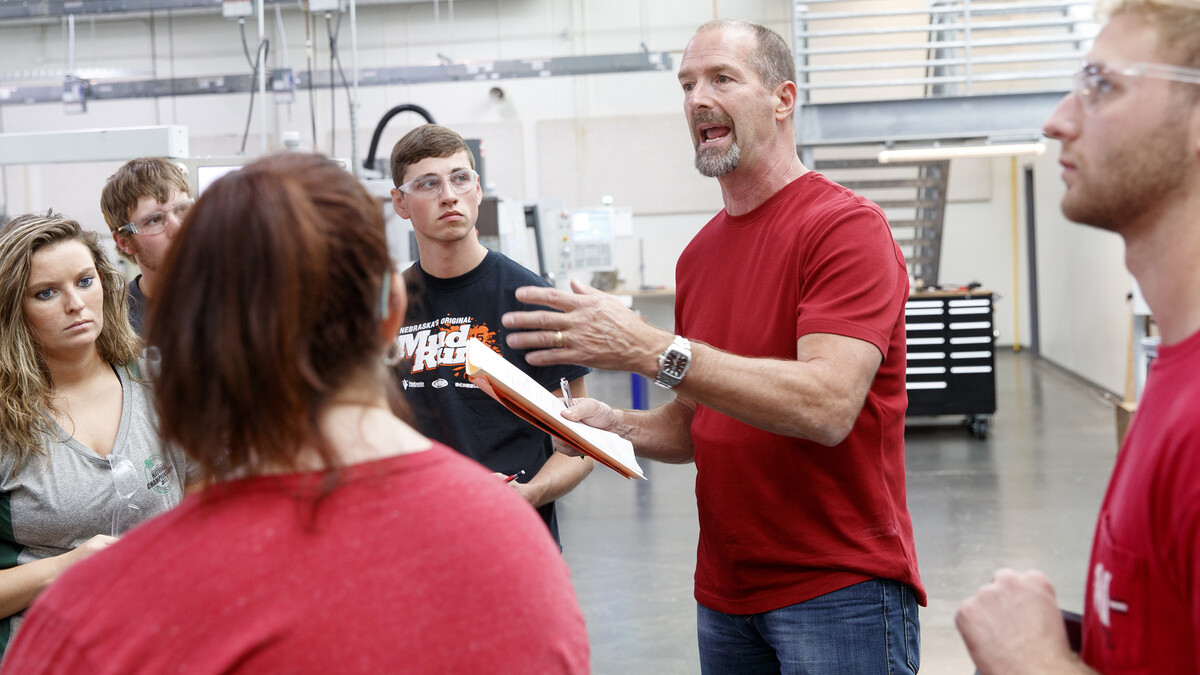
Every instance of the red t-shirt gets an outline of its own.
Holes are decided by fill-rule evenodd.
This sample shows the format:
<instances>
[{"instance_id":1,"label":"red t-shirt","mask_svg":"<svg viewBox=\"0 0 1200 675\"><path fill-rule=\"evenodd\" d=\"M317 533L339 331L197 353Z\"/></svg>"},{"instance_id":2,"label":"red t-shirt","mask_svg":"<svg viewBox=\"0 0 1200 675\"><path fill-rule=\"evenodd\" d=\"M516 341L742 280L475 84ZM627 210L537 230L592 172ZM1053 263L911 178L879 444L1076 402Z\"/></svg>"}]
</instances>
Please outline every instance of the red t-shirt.
<instances>
[{"instance_id":1,"label":"red t-shirt","mask_svg":"<svg viewBox=\"0 0 1200 675\"><path fill-rule=\"evenodd\" d=\"M314 474L262 477L220 485L186 499L179 507L135 529L119 543L70 569L34 603L3 664L12 673L248 672L261 673L586 673L590 667L586 630L565 565L543 522L527 503L474 462L436 443L431 450L356 465L342 471L337 488L318 503L296 497L297 488L314 484Z\"/></svg>"},{"instance_id":2,"label":"red t-shirt","mask_svg":"<svg viewBox=\"0 0 1200 675\"><path fill-rule=\"evenodd\" d=\"M695 452L700 530L696 576L696 599L710 609L734 614L757 613L790 605L878 576L912 585L922 606L926 596L919 579L910 517L906 505L903 429L906 404L904 307L909 286L905 262L882 212L873 203L811 171L785 187L753 211L737 218L721 211L688 245L677 265L676 331L685 336L741 356L795 360L798 337L813 333L833 333L874 344L884 358L851 434L836 448L765 432L701 405L691 426Z\"/></svg>"},{"instance_id":3,"label":"red t-shirt","mask_svg":"<svg viewBox=\"0 0 1200 675\"><path fill-rule=\"evenodd\" d=\"M1118 459L1100 513L1089 565L1084 617L1082 654L1085 662L1102 673L1153 673L1157 675L1200 672L1200 442L1200 332L1180 343L1159 348L1137 411Z\"/></svg>"}]
</instances>

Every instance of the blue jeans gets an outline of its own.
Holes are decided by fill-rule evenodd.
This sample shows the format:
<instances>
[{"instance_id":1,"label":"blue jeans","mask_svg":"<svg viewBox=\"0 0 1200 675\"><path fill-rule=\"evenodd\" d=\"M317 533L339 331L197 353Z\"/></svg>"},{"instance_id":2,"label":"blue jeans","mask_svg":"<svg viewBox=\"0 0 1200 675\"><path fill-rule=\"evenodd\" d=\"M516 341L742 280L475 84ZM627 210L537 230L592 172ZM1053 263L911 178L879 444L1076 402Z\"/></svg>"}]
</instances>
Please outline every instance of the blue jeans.
<instances>
[{"instance_id":1,"label":"blue jeans","mask_svg":"<svg viewBox=\"0 0 1200 675\"><path fill-rule=\"evenodd\" d=\"M915 593L910 586L886 579L872 579L796 604L760 614L744 615L726 614L698 605L698 634L701 668L704 675L769 673L778 674L817 674L890 675L898 673L916 673L920 664L919 625Z\"/></svg>"}]
</instances>

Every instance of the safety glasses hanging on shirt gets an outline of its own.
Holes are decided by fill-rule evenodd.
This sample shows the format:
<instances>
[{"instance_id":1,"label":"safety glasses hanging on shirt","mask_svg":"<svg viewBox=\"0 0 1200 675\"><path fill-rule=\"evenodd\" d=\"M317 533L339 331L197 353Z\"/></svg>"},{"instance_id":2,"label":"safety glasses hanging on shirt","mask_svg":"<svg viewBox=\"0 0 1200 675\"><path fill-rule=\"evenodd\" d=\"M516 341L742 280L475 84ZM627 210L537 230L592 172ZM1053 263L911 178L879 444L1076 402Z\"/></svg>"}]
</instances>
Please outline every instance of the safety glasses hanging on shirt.
<instances>
[{"instance_id":1,"label":"safety glasses hanging on shirt","mask_svg":"<svg viewBox=\"0 0 1200 675\"><path fill-rule=\"evenodd\" d=\"M118 503L114 508L112 516L112 528L111 533L113 537L120 537L141 520L141 509L131 502L142 482L133 463L129 458L114 452L107 456L114 485L118 499Z\"/></svg>"}]
</instances>

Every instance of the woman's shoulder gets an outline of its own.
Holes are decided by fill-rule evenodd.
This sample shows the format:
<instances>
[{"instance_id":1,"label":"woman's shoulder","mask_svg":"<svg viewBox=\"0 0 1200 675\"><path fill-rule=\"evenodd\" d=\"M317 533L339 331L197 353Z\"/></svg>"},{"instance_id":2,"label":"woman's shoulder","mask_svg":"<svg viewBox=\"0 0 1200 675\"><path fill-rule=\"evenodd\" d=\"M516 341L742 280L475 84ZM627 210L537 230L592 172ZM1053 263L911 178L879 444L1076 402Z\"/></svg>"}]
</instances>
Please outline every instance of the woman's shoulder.
<instances>
[{"instance_id":1,"label":"woman's shoulder","mask_svg":"<svg viewBox=\"0 0 1200 675\"><path fill-rule=\"evenodd\" d=\"M153 410L153 390L152 383L141 375L136 363L111 365L120 380L123 392L132 396L135 404Z\"/></svg>"},{"instance_id":2,"label":"woman's shoulder","mask_svg":"<svg viewBox=\"0 0 1200 675\"><path fill-rule=\"evenodd\" d=\"M18 462L14 452L11 448L6 440L0 439L0 491L7 489L6 485L18 470ZM26 460L25 465L32 461L32 458Z\"/></svg>"}]
</instances>

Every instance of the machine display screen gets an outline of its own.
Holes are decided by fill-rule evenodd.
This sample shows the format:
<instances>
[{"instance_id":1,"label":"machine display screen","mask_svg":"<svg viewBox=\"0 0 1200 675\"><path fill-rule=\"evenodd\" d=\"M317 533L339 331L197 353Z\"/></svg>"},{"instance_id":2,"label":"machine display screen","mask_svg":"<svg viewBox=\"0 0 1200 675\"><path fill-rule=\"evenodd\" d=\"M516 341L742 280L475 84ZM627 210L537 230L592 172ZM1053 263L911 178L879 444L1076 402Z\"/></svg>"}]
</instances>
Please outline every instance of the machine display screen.
<instances>
[{"instance_id":1,"label":"machine display screen","mask_svg":"<svg viewBox=\"0 0 1200 675\"><path fill-rule=\"evenodd\" d=\"M572 213L572 233L573 239L576 243L611 241L613 237L611 210L604 209L602 210L580 210Z\"/></svg>"}]
</instances>

